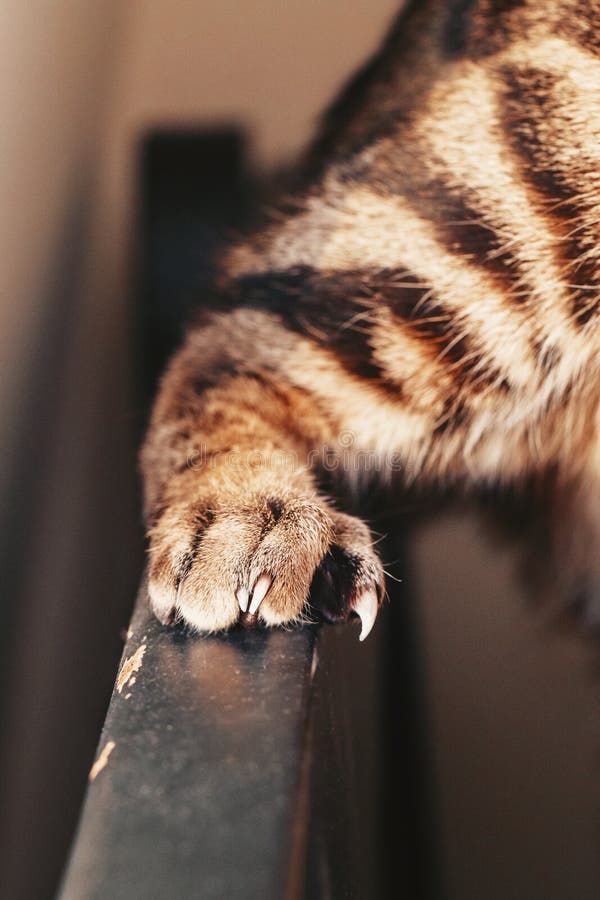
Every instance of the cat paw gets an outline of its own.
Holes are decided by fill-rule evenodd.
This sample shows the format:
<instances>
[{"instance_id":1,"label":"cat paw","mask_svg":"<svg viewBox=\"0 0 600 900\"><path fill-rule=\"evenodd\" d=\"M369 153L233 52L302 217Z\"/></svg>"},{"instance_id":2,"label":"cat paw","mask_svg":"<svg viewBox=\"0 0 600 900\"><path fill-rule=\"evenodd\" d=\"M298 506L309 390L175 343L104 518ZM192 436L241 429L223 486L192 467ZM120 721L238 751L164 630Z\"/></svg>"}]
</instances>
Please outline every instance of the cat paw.
<instances>
[{"instance_id":1,"label":"cat paw","mask_svg":"<svg viewBox=\"0 0 600 900\"><path fill-rule=\"evenodd\" d=\"M346 620L354 613L362 619L361 641L373 626L383 594L383 570L372 546L369 530L359 519L329 510L325 504L311 499L293 496L282 499L256 497L217 507L204 502L172 504L162 515L150 533L149 595L154 614L166 625L181 620L197 632L214 632L227 629L239 621L249 626L257 622L270 626L297 623L320 617L333 622Z\"/></svg>"}]
</instances>

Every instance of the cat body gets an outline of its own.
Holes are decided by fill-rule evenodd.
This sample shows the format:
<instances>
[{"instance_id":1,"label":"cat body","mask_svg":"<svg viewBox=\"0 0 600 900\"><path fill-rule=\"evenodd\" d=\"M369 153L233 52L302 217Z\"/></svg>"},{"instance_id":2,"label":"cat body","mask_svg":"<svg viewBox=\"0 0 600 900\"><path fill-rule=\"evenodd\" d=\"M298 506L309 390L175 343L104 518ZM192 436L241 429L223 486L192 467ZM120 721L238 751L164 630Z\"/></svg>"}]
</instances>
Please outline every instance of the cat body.
<instances>
[{"instance_id":1,"label":"cat body","mask_svg":"<svg viewBox=\"0 0 600 900\"><path fill-rule=\"evenodd\" d=\"M378 56L365 67L331 110L306 161L304 186L273 211L263 226L228 252L214 295L165 373L142 454L150 544L149 591L154 610L164 622L180 618L199 631L223 630L243 618L272 625L304 620L315 611L336 622L357 611L368 634L384 592L382 569L365 523L342 512L320 489L324 469L334 470L356 490L373 474L392 483L393 472L408 483L471 486L513 484L550 469L556 472L558 515L555 539L565 591L600 587L600 432L600 278L600 3L575 0L428 0L411 3L398 19Z\"/></svg>"}]
</instances>

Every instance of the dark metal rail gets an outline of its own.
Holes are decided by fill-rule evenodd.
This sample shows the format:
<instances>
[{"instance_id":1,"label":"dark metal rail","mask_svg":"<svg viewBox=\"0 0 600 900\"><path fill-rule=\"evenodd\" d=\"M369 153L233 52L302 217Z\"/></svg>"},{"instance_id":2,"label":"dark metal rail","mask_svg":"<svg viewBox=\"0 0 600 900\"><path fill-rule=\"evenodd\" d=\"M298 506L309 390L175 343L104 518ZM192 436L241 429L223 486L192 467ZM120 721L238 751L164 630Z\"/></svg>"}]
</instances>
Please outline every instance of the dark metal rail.
<instances>
[{"instance_id":1,"label":"dark metal rail","mask_svg":"<svg viewBox=\"0 0 600 900\"><path fill-rule=\"evenodd\" d=\"M381 625L364 645L358 644L358 622L339 628L311 626L292 631L235 631L225 636L197 637L163 627L151 617L141 590L98 751L75 843L60 895L63 900L147 900L172 898L379 897L384 893L382 774L385 718L382 714L383 632ZM401 896L403 874L399 873L394 896Z\"/></svg>"}]
</instances>

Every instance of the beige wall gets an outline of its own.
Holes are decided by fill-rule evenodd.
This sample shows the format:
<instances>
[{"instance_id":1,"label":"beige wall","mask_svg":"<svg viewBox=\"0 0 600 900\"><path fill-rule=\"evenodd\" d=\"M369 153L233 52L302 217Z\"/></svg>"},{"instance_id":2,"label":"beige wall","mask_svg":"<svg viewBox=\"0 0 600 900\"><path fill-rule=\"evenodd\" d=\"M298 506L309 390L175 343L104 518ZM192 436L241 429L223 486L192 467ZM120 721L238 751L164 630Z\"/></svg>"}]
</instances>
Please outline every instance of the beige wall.
<instances>
[{"instance_id":1,"label":"beige wall","mask_svg":"<svg viewBox=\"0 0 600 900\"><path fill-rule=\"evenodd\" d=\"M90 2L68 2L4 0L0 7L0 242L2 253L0 268L0 358L3 362L0 383L0 433L7 441L18 425L22 396L32 355L38 350L49 285L54 280L69 216L89 198L94 174L94 152L101 128L113 65L111 44L115 35L117 5L110 0Z\"/></svg>"},{"instance_id":2,"label":"beige wall","mask_svg":"<svg viewBox=\"0 0 600 900\"><path fill-rule=\"evenodd\" d=\"M397 0L286 0L262 0L258 3L181 0L175 5L167 0L134 0L130 6L130 39L118 115L133 131L150 123L228 119L247 123L253 131L258 157L266 165L292 155L314 127L316 115L357 65L376 46L389 20L399 6Z\"/></svg>"},{"instance_id":3,"label":"beige wall","mask_svg":"<svg viewBox=\"0 0 600 900\"><path fill-rule=\"evenodd\" d=\"M319 110L361 58L374 48L397 4L394 0L359 2L296 0L284 3L268 0L250 6L240 1L225 4L216 0L130 0L125 5L106 0L5 0L0 6L0 247L0 357L4 371L0 384L0 432L7 441L18 424L19 410L32 354L37 353L48 295L68 218L79 204L96 224L88 248L90 268L98 270L98 260L121 275L130 206L132 141L147 128L159 124L231 120L247 124L254 136L257 159L266 166L292 155L306 138Z\"/></svg>"},{"instance_id":4,"label":"beige wall","mask_svg":"<svg viewBox=\"0 0 600 900\"><path fill-rule=\"evenodd\" d=\"M241 0L225 3L215 0L129 0L127 10L103 152L100 229L106 264L119 285L126 285L127 263L131 246L131 215L134 208L136 145L141 136L156 126L188 126L234 123L249 131L254 165L263 170L291 161L314 132L320 113L361 61L374 51L399 5L398 0L328 0L322 3L317 0L266 0L250 5Z\"/></svg>"}]
</instances>

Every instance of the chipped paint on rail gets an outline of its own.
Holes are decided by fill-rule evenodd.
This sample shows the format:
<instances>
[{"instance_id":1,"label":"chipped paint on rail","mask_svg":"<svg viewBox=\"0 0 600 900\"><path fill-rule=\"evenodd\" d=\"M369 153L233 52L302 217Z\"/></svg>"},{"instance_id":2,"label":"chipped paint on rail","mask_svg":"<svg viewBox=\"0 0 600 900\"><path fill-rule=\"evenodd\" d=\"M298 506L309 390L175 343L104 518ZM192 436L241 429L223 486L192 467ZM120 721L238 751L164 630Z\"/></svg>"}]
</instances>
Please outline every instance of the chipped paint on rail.
<instances>
[{"instance_id":1,"label":"chipped paint on rail","mask_svg":"<svg viewBox=\"0 0 600 900\"><path fill-rule=\"evenodd\" d=\"M89 773L89 782L94 781L98 775L106 766L113 750L116 745L113 740L107 742L100 752Z\"/></svg>"},{"instance_id":2,"label":"chipped paint on rail","mask_svg":"<svg viewBox=\"0 0 600 900\"><path fill-rule=\"evenodd\" d=\"M123 688L128 685L134 685L136 678L136 674L141 668L146 647L146 644L142 644L133 655L125 660L118 674L116 682L117 692L122 693Z\"/></svg>"}]
</instances>

